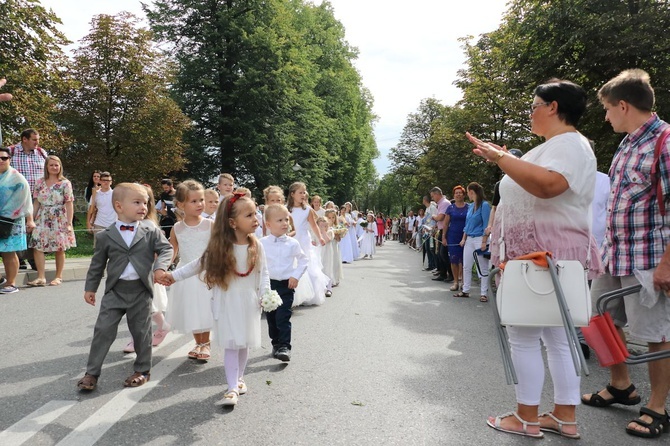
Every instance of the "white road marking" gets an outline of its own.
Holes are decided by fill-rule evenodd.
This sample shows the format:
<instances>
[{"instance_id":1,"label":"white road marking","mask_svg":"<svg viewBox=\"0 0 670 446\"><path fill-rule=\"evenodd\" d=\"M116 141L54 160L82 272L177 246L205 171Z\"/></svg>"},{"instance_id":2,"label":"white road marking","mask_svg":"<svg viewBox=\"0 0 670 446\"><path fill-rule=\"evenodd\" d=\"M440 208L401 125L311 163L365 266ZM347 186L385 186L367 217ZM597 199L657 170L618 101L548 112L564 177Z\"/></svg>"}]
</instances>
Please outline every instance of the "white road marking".
<instances>
[{"instance_id":1,"label":"white road marking","mask_svg":"<svg viewBox=\"0 0 670 446\"><path fill-rule=\"evenodd\" d=\"M17 446L22 444L30 439L42 429L58 418L77 403L77 401L52 400L0 433L0 444L4 446Z\"/></svg>"},{"instance_id":2,"label":"white road marking","mask_svg":"<svg viewBox=\"0 0 670 446\"><path fill-rule=\"evenodd\" d=\"M148 393L185 361L186 355L191 349L191 343L188 343L176 350L152 368L150 382L136 388L128 388L120 390L118 394L78 426L57 444L61 446L92 446L117 422L141 400Z\"/></svg>"}]
</instances>

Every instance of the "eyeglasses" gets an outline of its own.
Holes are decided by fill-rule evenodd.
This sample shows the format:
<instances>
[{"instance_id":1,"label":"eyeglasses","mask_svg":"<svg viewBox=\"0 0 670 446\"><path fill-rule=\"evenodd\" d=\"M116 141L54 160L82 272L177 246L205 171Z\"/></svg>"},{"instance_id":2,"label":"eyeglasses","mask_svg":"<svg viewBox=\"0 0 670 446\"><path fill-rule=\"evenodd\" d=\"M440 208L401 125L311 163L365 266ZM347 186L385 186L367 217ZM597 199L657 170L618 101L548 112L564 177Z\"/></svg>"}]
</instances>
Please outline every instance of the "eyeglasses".
<instances>
[{"instance_id":1,"label":"eyeglasses","mask_svg":"<svg viewBox=\"0 0 670 446\"><path fill-rule=\"evenodd\" d=\"M551 102L539 102L541 103L537 103L531 104L529 108L530 114L533 114L536 109L541 106L551 105Z\"/></svg>"},{"instance_id":2,"label":"eyeglasses","mask_svg":"<svg viewBox=\"0 0 670 446\"><path fill-rule=\"evenodd\" d=\"M9 160L12 157L8 156L2 156L1 155L0 160L5 161Z\"/></svg>"}]
</instances>

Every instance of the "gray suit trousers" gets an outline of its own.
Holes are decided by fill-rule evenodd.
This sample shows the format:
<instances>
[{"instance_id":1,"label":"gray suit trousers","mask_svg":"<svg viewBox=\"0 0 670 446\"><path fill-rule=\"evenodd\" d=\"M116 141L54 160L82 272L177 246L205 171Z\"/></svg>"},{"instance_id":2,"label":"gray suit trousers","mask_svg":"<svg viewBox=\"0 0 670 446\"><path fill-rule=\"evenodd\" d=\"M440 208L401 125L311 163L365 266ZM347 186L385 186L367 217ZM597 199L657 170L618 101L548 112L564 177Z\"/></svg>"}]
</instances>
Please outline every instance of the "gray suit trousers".
<instances>
[{"instance_id":1,"label":"gray suit trousers","mask_svg":"<svg viewBox=\"0 0 670 446\"><path fill-rule=\"evenodd\" d=\"M101 299L100 310L95 326L87 366L87 373L94 376L100 376L104 360L112 344L116 338L120 321L125 313L129 330L132 335L137 356L134 365L134 372L145 372L150 371L152 358L152 337L151 314L152 295L140 280L127 281L119 280L111 291L105 294Z\"/></svg>"}]
</instances>

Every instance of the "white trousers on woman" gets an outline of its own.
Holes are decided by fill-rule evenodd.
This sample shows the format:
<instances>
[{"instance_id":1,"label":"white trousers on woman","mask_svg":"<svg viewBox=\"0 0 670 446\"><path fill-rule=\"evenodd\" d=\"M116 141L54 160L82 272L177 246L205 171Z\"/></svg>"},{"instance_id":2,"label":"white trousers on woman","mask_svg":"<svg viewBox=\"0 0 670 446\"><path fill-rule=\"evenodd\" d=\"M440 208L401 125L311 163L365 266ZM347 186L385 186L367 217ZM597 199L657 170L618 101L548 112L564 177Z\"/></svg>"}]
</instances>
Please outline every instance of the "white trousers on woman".
<instances>
[{"instance_id":1,"label":"white trousers on woman","mask_svg":"<svg viewBox=\"0 0 670 446\"><path fill-rule=\"evenodd\" d=\"M532 406L539 406L544 383L545 368L541 350L541 340L544 344L547 351L548 364L554 386L554 403L562 405L580 405L580 378L576 374L566 334L564 327L508 327L507 331L510 343L512 359L519 383L515 386L517 403Z\"/></svg>"},{"instance_id":2,"label":"white trousers on woman","mask_svg":"<svg viewBox=\"0 0 670 446\"><path fill-rule=\"evenodd\" d=\"M472 275L472 269L474 265L474 259L473 255L474 251L481 248L483 236L471 237L468 236L463 248L463 292L469 293L471 287ZM478 261L482 272L488 273L489 267L489 260L478 254ZM486 277L482 278L478 270L478 274L481 284L481 295L487 295L488 287L488 281Z\"/></svg>"}]
</instances>

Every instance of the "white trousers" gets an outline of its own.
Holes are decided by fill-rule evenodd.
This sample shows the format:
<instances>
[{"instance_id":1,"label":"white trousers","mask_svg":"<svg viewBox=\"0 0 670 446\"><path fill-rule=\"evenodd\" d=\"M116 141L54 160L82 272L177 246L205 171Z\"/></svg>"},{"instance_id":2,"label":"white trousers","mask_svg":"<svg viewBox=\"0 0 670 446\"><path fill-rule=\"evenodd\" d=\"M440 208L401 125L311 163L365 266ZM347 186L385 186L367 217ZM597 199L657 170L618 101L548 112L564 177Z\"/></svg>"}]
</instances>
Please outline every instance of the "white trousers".
<instances>
[{"instance_id":1,"label":"white trousers","mask_svg":"<svg viewBox=\"0 0 670 446\"><path fill-rule=\"evenodd\" d=\"M539 405L544 384L545 368L541 350L541 340L544 344L547 351L548 364L554 386L554 403L562 405L580 405L580 378L576 375L565 330L563 327L507 327L511 349L512 359L519 383L515 386L517 402L521 404L533 406Z\"/></svg>"},{"instance_id":2,"label":"white trousers","mask_svg":"<svg viewBox=\"0 0 670 446\"><path fill-rule=\"evenodd\" d=\"M463 248L463 292L468 293L470 292L472 277L472 269L474 265L474 259L473 255L474 251L481 248L483 236L477 237L467 237L466 241ZM482 271L488 274L489 266L489 260L478 254L478 262ZM488 287L488 278L480 275L478 270L478 274L481 284L481 295L487 295Z\"/></svg>"}]
</instances>

